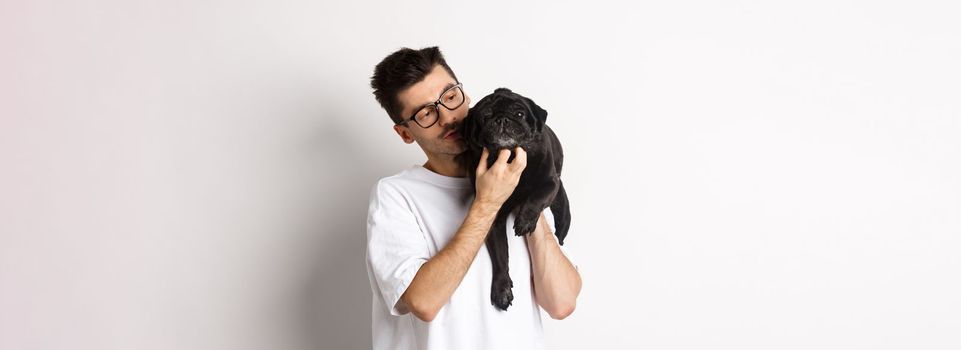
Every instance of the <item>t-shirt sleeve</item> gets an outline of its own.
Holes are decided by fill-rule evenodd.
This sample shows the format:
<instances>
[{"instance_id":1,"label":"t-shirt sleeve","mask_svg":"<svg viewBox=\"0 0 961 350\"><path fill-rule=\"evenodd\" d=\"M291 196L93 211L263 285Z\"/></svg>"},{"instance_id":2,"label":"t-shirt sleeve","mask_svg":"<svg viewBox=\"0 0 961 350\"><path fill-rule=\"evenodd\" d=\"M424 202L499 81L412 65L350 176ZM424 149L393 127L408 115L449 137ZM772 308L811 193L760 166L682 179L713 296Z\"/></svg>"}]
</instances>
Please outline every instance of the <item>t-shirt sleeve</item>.
<instances>
[{"instance_id":1,"label":"t-shirt sleeve","mask_svg":"<svg viewBox=\"0 0 961 350\"><path fill-rule=\"evenodd\" d=\"M578 271L578 266L575 260L570 251L569 244L565 245L559 245L561 251L568 259L575 268ZM556 231L553 214L549 207L544 210L545 218L549 224L552 233ZM552 234L551 236L557 243L557 236Z\"/></svg>"},{"instance_id":2,"label":"t-shirt sleeve","mask_svg":"<svg viewBox=\"0 0 961 350\"><path fill-rule=\"evenodd\" d=\"M427 241L403 192L394 185L380 180L371 191L367 225L367 263L371 269L374 281L392 315L399 316L411 312L400 299L419 269L430 258Z\"/></svg>"}]
</instances>

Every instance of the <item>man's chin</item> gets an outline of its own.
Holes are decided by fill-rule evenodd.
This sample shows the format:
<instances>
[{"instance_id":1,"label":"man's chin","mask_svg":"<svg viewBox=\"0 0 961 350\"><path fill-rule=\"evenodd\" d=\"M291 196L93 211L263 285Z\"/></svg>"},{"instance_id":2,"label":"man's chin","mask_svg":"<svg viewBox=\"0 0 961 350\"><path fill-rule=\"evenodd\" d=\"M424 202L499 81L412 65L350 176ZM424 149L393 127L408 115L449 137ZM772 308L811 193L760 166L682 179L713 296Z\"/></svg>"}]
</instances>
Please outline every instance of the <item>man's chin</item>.
<instances>
[{"instance_id":1,"label":"man's chin","mask_svg":"<svg viewBox=\"0 0 961 350\"><path fill-rule=\"evenodd\" d=\"M445 139L445 141L458 146L457 147L467 148L466 147L466 143L463 138L459 138L453 140Z\"/></svg>"}]
</instances>

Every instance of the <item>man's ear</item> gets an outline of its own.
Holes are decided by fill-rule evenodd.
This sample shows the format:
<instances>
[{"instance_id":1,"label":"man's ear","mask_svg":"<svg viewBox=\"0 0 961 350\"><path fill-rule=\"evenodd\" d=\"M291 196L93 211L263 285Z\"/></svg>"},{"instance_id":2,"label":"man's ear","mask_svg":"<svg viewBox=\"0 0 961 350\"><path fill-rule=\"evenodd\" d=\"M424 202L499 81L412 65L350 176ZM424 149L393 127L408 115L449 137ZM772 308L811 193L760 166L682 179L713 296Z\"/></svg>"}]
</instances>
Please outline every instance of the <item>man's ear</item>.
<instances>
[{"instance_id":1,"label":"man's ear","mask_svg":"<svg viewBox=\"0 0 961 350\"><path fill-rule=\"evenodd\" d=\"M544 124L546 123L547 111L542 108L531 100L530 98L524 97L530 109L533 114L532 119L532 125L534 125L536 133L540 133Z\"/></svg>"},{"instance_id":2,"label":"man's ear","mask_svg":"<svg viewBox=\"0 0 961 350\"><path fill-rule=\"evenodd\" d=\"M394 125L393 128L395 130L405 143L409 144L414 142L414 139L410 132L410 130L406 127L402 125Z\"/></svg>"}]
</instances>

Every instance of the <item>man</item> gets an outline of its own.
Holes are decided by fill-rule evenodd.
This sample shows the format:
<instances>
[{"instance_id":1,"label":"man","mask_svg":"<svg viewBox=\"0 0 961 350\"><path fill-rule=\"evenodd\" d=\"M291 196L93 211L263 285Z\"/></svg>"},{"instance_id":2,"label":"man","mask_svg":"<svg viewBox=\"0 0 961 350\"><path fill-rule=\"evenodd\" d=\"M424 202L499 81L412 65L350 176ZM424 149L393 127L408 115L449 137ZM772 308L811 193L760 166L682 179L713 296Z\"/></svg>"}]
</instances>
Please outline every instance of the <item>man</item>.
<instances>
[{"instance_id":1,"label":"man","mask_svg":"<svg viewBox=\"0 0 961 350\"><path fill-rule=\"evenodd\" d=\"M455 131L467 115L470 100L436 46L419 50L404 48L388 56L376 66L371 82L377 100L394 122L393 128L406 144L417 142L427 156L426 164L413 166L395 175L383 178L372 188L368 217L367 268L373 294L372 329L373 349L535 349L544 348L541 309L555 319L564 319L573 312L581 286L580 276L553 234L553 218L548 208L542 213L535 231L523 237L509 236L509 268L513 281L513 305L506 311L498 310L490 301L492 265L484 243L497 212L516 187L527 160L525 151L518 146L514 161L508 163L509 149L492 155L485 149L478 169L463 169L455 159L467 146ZM467 171L476 171L476 197L473 193ZM488 168L486 157L496 157L496 162ZM513 227L512 214L506 225Z\"/></svg>"}]
</instances>

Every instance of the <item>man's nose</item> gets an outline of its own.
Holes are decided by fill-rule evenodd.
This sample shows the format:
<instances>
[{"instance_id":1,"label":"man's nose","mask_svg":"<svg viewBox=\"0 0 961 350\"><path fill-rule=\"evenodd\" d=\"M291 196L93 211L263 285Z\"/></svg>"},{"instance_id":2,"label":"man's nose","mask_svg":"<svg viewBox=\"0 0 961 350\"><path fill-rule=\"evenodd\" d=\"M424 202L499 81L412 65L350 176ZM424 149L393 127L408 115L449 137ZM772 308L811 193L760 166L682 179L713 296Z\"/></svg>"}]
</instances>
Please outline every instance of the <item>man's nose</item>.
<instances>
[{"instance_id":1,"label":"man's nose","mask_svg":"<svg viewBox=\"0 0 961 350\"><path fill-rule=\"evenodd\" d=\"M454 110L448 110L444 108L440 108L440 112L439 116L440 120L440 123L444 126L454 123L462 117L462 112L459 112L460 109Z\"/></svg>"}]
</instances>

